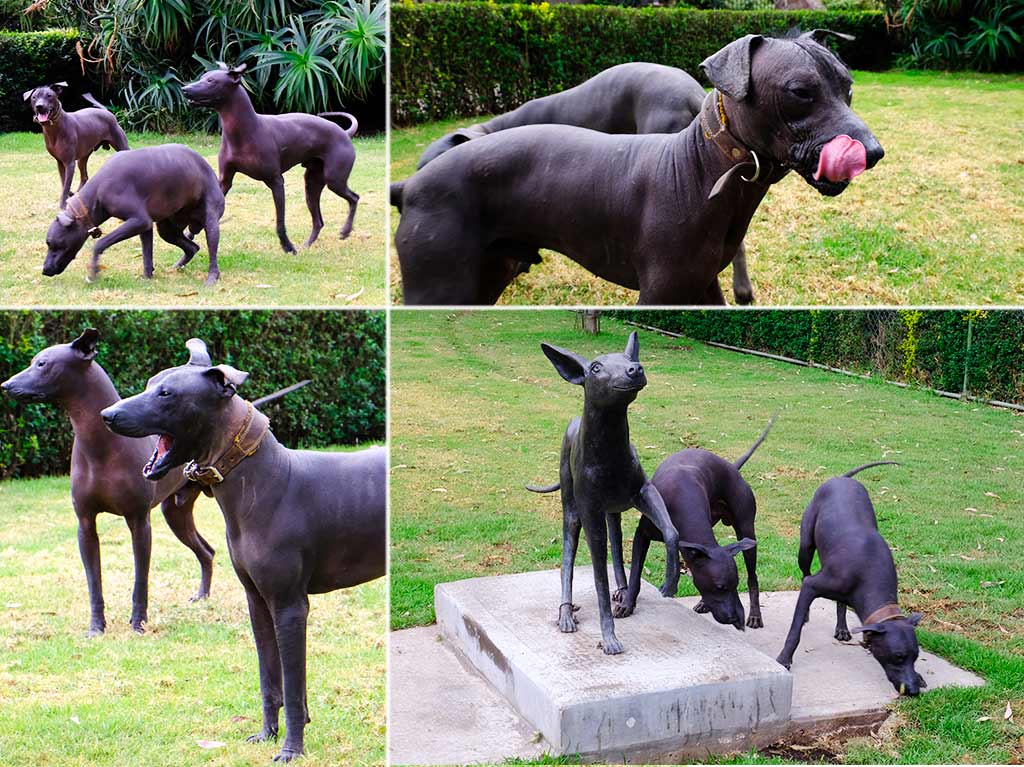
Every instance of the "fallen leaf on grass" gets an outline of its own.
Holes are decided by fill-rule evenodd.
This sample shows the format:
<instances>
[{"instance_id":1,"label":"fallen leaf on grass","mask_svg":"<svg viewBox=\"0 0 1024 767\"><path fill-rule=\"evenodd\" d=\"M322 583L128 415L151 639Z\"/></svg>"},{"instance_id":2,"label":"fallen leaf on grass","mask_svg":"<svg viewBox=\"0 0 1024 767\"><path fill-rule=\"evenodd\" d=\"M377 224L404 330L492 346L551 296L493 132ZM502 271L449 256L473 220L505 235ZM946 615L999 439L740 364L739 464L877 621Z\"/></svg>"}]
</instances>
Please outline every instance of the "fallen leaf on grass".
<instances>
[{"instance_id":1,"label":"fallen leaf on grass","mask_svg":"<svg viewBox=\"0 0 1024 767\"><path fill-rule=\"evenodd\" d=\"M996 586L1000 586L1005 584L1005 580L995 582L989 581L981 581L979 585L983 588L990 588Z\"/></svg>"},{"instance_id":2,"label":"fallen leaf on grass","mask_svg":"<svg viewBox=\"0 0 1024 767\"><path fill-rule=\"evenodd\" d=\"M985 496L994 498L999 499L1001 499L999 495L993 492L988 491L984 493Z\"/></svg>"},{"instance_id":3,"label":"fallen leaf on grass","mask_svg":"<svg viewBox=\"0 0 1024 767\"><path fill-rule=\"evenodd\" d=\"M77 715L73 715L69 718L71 722L77 725L81 725L80 719Z\"/></svg>"},{"instance_id":4,"label":"fallen leaf on grass","mask_svg":"<svg viewBox=\"0 0 1024 767\"><path fill-rule=\"evenodd\" d=\"M980 723L982 722L991 721L993 717L987 716L981 716L976 719L976 722Z\"/></svg>"},{"instance_id":5,"label":"fallen leaf on grass","mask_svg":"<svg viewBox=\"0 0 1024 767\"><path fill-rule=\"evenodd\" d=\"M197 740L196 742L199 747L205 749L211 749L223 747L226 745L224 742L207 740Z\"/></svg>"},{"instance_id":6,"label":"fallen leaf on grass","mask_svg":"<svg viewBox=\"0 0 1024 767\"><path fill-rule=\"evenodd\" d=\"M189 297L196 296L198 295L198 291L190 291L190 292L175 294L177 298L178 297Z\"/></svg>"},{"instance_id":7,"label":"fallen leaf on grass","mask_svg":"<svg viewBox=\"0 0 1024 767\"><path fill-rule=\"evenodd\" d=\"M959 557L964 560L969 561L975 561L975 558L960 553Z\"/></svg>"},{"instance_id":8,"label":"fallen leaf on grass","mask_svg":"<svg viewBox=\"0 0 1024 767\"><path fill-rule=\"evenodd\" d=\"M361 287L358 291L343 297L343 301L347 303L351 303L352 302L364 293L365 288Z\"/></svg>"},{"instance_id":9,"label":"fallen leaf on grass","mask_svg":"<svg viewBox=\"0 0 1024 767\"><path fill-rule=\"evenodd\" d=\"M448 493L447 489L442 487L437 487L439 488L434 488L433 487L432 492L439 493Z\"/></svg>"},{"instance_id":10,"label":"fallen leaf on grass","mask_svg":"<svg viewBox=\"0 0 1024 767\"><path fill-rule=\"evenodd\" d=\"M1013 712L1011 704L1008 700L1006 706L1003 716L1004 720L1012 722L1013 720Z\"/></svg>"}]
</instances>

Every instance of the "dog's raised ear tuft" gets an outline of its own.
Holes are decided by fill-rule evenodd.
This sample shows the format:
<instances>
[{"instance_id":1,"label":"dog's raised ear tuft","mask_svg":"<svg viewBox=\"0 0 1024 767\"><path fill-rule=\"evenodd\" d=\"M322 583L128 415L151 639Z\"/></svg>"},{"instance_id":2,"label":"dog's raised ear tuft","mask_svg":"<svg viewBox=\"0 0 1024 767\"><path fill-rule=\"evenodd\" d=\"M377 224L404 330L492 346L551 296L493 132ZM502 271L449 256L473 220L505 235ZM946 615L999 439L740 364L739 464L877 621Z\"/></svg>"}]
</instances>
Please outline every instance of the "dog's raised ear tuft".
<instances>
[{"instance_id":1,"label":"dog's raised ear tuft","mask_svg":"<svg viewBox=\"0 0 1024 767\"><path fill-rule=\"evenodd\" d=\"M738 541L730 543L723 547L731 556L735 556L743 551L754 549L757 545L756 540L749 538L744 538Z\"/></svg>"},{"instance_id":2,"label":"dog's raised ear tuft","mask_svg":"<svg viewBox=\"0 0 1024 767\"><path fill-rule=\"evenodd\" d=\"M551 362L557 371L567 382L578 385L583 385L586 375L586 371L590 364L588 360L570 351L542 342L541 349Z\"/></svg>"},{"instance_id":3,"label":"dog's raised ear tuft","mask_svg":"<svg viewBox=\"0 0 1024 767\"><path fill-rule=\"evenodd\" d=\"M704 60L700 65L711 83L719 90L734 99L743 100L748 95L750 88L751 58L756 47L766 39L760 35L748 35L730 43L716 53Z\"/></svg>"},{"instance_id":4,"label":"dog's raised ear tuft","mask_svg":"<svg viewBox=\"0 0 1024 767\"><path fill-rule=\"evenodd\" d=\"M634 362L639 362L639 345L638 336L636 331L632 331L627 341L627 344L624 353L628 359Z\"/></svg>"},{"instance_id":5,"label":"dog's raised ear tuft","mask_svg":"<svg viewBox=\"0 0 1024 767\"><path fill-rule=\"evenodd\" d=\"M221 396L226 397L234 396L238 387L244 383L250 374L236 369L231 366L224 364L211 367L204 371L203 375L212 378L219 387L221 391Z\"/></svg>"},{"instance_id":6,"label":"dog's raised ear tuft","mask_svg":"<svg viewBox=\"0 0 1024 767\"><path fill-rule=\"evenodd\" d=\"M247 64L243 63L233 67L228 70L228 73L231 78L237 82L241 80L243 74L247 68Z\"/></svg>"},{"instance_id":7,"label":"dog's raised ear tuft","mask_svg":"<svg viewBox=\"0 0 1024 767\"><path fill-rule=\"evenodd\" d=\"M94 328L87 328L80 336L70 343L71 348L78 352L85 360L90 361L94 358L97 352L97 347L99 336L99 332Z\"/></svg>"},{"instance_id":8,"label":"dog's raised ear tuft","mask_svg":"<svg viewBox=\"0 0 1024 767\"><path fill-rule=\"evenodd\" d=\"M856 41L856 37L852 35L827 29L814 29L804 34L803 37L807 37L824 46L830 37L835 37L848 42Z\"/></svg>"},{"instance_id":9,"label":"dog's raised ear tuft","mask_svg":"<svg viewBox=\"0 0 1024 767\"><path fill-rule=\"evenodd\" d=\"M31 97L35 90L35 88L33 88L23 93L23 100L28 101Z\"/></svg>"},{"instance_id":10,"label":"dog's raised ear tuft","mask_svg":"<svg viewBox=\"0 0 1024 767\"><path fill-rule=\"evenodd\" d=\"M212 365L212 361L208 351L207 346L201 339L196 338L192 338L187 341L185 345L190 354L187 364L208 367Z\"/></svg>"},{"instance_id":11,"label":"dog's raised ear tuft","mask_svg":"<svg viewBox=\"0 0 1024 767\"><path fill-rule=\"evenodd\" d=\"M51 83L48 87L60 96L64 88L68 87L68 83L64 81L59 82Z\"/></svg>"}]
</instances>

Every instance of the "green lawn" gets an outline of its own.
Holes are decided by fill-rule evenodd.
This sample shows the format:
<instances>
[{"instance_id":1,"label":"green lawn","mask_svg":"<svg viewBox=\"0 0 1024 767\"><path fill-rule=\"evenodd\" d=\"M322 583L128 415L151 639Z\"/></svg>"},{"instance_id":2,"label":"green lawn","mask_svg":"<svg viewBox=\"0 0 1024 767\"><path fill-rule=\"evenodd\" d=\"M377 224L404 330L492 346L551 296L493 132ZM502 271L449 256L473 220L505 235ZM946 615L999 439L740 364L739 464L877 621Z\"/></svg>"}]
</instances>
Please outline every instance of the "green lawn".
<instances>
[{"instance_id":1,"label":"green lawn","mask_svg":"<svg viewBox=\"0 0 1024 767\"><path fill-rule=\"evenodd\" d=\"M1020 478L1024 469L1024 418L1007 411L942 399L926 393L760 359L641 331L641 355L650 383L630 410L631 436L649 474L666 455L688 446L702 446L734 459L753 442L773 412L780 411L775 428L744 471L758 498L759 579L763 590L796 589L800 581L796 558L800 516L815 488L826 479L870 460L895 459L903 466L880 468L860 475L875 503L881 530L893 548L900 575L901 605L926 614L920 634L923 646L987 677L984 688L938 690L898 704L892 738L852 743L839 750L849 760L926 762L1003 761L1024 756L1024 727L1001 718L1008 700L1020 719L1024 704L1024 571L1019 558L1024 524ZM560 559L561 511L557 494L540 496L524 491L523 484L555 481L564 424L581 409L581 391L560 379L538 348L542 339L590 356L623 348L629 328L605 317L601 336L588 338L575 329L572 313L487 311L452 313L405 311L392 316L392 485L391 624L396 629L433 622L433 584L467 577L557 567ZM654 547L645 569L656 585L663 567L663 554ZM630 511L623 524L627 553L638 514ZM690 581L682 579L681 593L696 594Z\"/></svg>"},{"instance_id":2,"label":"green lawn","mask_svg":"<svg viewBox=\"0 0 1024 767\"><path fill-rule=\"evenodd\" d=\"M63 274L51 278L42 276L46 230L56 215L60 186L55 162L47 153L40 133L0 134L0 178L8 192L0 201L0 304L10 306L183 306L382 306L385 302L385 137L355 138L357 158L349 186L361 196L352 235L342 242L337 236L347 214L347 203L326 189L321 197L325 226L314 246L289 256L281 250L276 236L274 206L270 191L262 183L238 174L226 201L219 251L221 279L212 290L203 286L208 264L205 236L199 236L200 251L183 273L172 270L181 250L154 236L155 277L149 281L142 280L141 249L138 237L113 246L103 254L101 277L95 284L85 283L85 270L91 251L91 240ZM310 232L310 217L304 201L303 169L299 166L286 173L286 221L290 238L299 247ZM219 135L168 135L128 134L132 148L174 142L187 144L208 159L216 170ZM90 159L90 175L94 175L111 153L100 149ZM113 218L102 227L105 234L121 223Z\"/></svg>"},{"instance_id":3,"label":"green lawn","mask_svg":"<svg viewBox=\"0 0 1024 767\"><path fill-rule=\"evenodd\" d=\"M199 568L192 554L172 536L158 509L154 511L148 633L137 636L128 628L133 574L130 538L122 520L107 514L99 518L107 628L104 638L85 639L89 616L86 582L77 551L75 517L71 506L67 476L0 483L0 612L0 751L6 761L54 767L96 765L267 765L281 744L246 744L244 738L260 729L261 711L257 662L243 591L231 567L225 541L223 518L214 501L201 496L196 508L196 526L217 551L211 598L203 603L188 603L198 584ZM383 765L385 736L385 582L381 579L354 589L311 597L308 650L308 701L312 722L306 729L307 765ZM222 746L204 749L197 741L218 741Z\"/></svg>"},{"instance_id":4,"label":"green lawn","mask_svg":"<svg viewBox=\"0 0 1024 767\"><path fill-rule=\"evenodd\" d=\"M1024 239L1024 145L1019 138L1024 119L1024 76L919 72L855 73L854 107L887 150L884 160L836 198L824 198L793 173L772 189L756 213L746 239L751 278L760 305L1024 304ZM501 299L508 304L614 305L635 303L638 294L598 279L562 256L550 253L543 264L517 279ZM403 179L414 172L417 159L429 142L459 126L487 119L479 116L392 131L392 179ZM397 259L393 254L392 293L397 300L401 293ZM723 288L731 282L731 268L722 275Z\"/></svg>"}]
</instances>

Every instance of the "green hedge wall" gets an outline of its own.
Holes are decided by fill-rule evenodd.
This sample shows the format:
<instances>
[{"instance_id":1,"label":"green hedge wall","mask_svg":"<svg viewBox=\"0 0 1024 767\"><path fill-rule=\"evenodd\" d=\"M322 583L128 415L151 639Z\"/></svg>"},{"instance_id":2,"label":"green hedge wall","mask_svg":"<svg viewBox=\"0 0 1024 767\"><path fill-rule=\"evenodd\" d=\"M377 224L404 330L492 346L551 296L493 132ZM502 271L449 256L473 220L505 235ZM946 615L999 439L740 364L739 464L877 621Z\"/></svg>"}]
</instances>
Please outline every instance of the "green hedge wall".
<instances>
[{"instance_id":1,"label":"green hedge wall","mask_svg":"<svg viewBox=\"0 0 1024 767\"><path fill-rule=\"evenodd\" d=\"M629 61L649 61L675 66L701 78L698 63L728 43L748 33L781 34L794 25L803 29L828 28L856 35L856 43L841 42L838 52L851 67L866 69L885 68L890 52L883 14L876 12L699 11L687 8L620 8L603 6L498 4L494 3L406 3L397 3L391 8L392 118L396 124L404 125L450 117L500 113L515 108L527 100L574 86L610 66Z\"/></svg>"},{"instance_id":2,"label":"green hedge wall","mask_svg":"<svg viewBox=\"0 0 1024 767\"><path fill-rule=\"evenodd\" d=\"M122 397L139 392L153 372L187 361L184 341L193 336L207 341L214 363L228 363L251 374L240 392L250 400L309 377L313 383L264 408L275 434L286 446L299 447L348 444L385 438L386 323L383 312L340 311L326 312L248 311L98 311L68 312L0 312L0 380L22 370L41 348L72 340L86 327L96 327L101 335L97 362L108 372ZM0 395L0 479L68 472L72 434L66 415L56 405L19 403Z\"/></svg>"},{"instance_id":3,"label":"green hedge wall","mask_svg":"<svg viewBox=\"0 0 1024 767\"><path fill-rule=\"evenodd\" d=\"M0 132L32 129L31 112L22 98L24 92L38 85L59 81L67 81L76 94L86 89L75 47L78 39L77 33L73 29L41 32L12 32L0 31ZM83 103L76 106L69 104L69 108L76 109L87 105Z\"/></svg>"},{"instance_id":4,"label":"green hedge wall","mask_svg":"<svg viewBox=\"0 0 1024 767\"><path fill-rule=\"evenodd\" d=\"M621 318L679 333L700 341L712 341L883 376L887 378L960 393L966 361L970 394L1024 405L1024 311L938 310L813 310L807 311L753 310L749 311L624 311L611 313ZM974 318L970 354L967 358L968 320Z\"/></svg>"}]
</instances>

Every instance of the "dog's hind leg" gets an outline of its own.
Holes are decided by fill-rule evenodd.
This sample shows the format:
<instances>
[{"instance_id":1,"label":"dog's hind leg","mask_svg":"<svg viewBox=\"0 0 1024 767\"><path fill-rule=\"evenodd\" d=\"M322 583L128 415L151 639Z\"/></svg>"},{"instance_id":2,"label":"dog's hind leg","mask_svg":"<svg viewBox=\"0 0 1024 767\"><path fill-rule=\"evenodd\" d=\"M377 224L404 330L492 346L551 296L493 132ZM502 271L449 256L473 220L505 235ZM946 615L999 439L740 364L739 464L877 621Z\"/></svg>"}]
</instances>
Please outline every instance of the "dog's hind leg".
<instances>
[{"instance_id":1,"label":"dog's hind leg","mask_svg":"<svg viewBox=\"0 0 1024 767\"><path fill-rule=\"evenodd\" d=\"M316 159L307 164L304 176L306 204L312 219L312 228L304 247L310 247L317 239L324 224L320 202L321 196L325 183L322 160Z\"/></svg>"},{"instance_id":2,"label":"dog's hind leg","mask_svg":"<svg viewBox=\"0 0 1024 767\"><path fill-rule=\"evenodd\" d=\"M145 513L124 517L131 534L135 571L135 580L133 592L133 607L130 622L132 629L139 634L144 633L143 625L148 621L148 577L149 573L152 541L149 509L145 509Z\"/></svg>"},{"instance_id":3,"label":"dog's hind leg","mask_svg":"<svg viewBox=\"0 0 1024 767\"><path fill-rule=\"evenodd\" d=\"M174 495L161 502L161 509L168 525L179 541L191 550L198 560L201 570L200 588L189 601L196 601L208 598L211 586L214 554L214 548L199 534L194 522L193 506L197 493L189 492L181 504L177 503Z\"/></svg>"},{"instance_id":4,"label":"dog's hind leg","mask_svg":"<svg viewBox=\"0 0 1024 767\"><path fill-rule=\"evenodd\" d=\"M348 182L355 158L351 153L342 157L340 161L324 163L324 174L327 186L330 190L344 199L348 202L348 214L345 222L340 232L340 239L346 239L352 231L357 208L360 197L348 187Z\"/></svg>"},{"instance_id":5,"label":"dog's hind leg","mask_svg":"<svg viewBox=\"0 0 1024 767\"><path fill-rule=\"evenodd\" d=\"M622 601L627 590L628 584L625 573L623 555L623 541L620 514L607 514L607 527L613 567L616 583L616 589L612 596L612 600L617 603Z\"/></svg>"},{"instance_id":6,"label":"dog's hind leg","mask_svg":"<svg viewBox=\"0 0 1024 767\"><path fill-rule=\"evenodd\" d=\"M180 269L190 262L196 253L200 250L200 246L193 241L186 235L179 219L167 219L156 223L157 231L161 239L183 250L183 255L175 265L175 269Z\"/></svg>"},{"instance_id":7,"label":"dog's hind leg","mask_svg":"<svg viewBox=\"0 0 1024 767\"><path fill-rule=\"evenodd\" d=\"M531 266L542 262L537 248L523 243L511 240L498 240L485 247L483 256L484 260L481 277L480 295L482 303L494 304L518 275L527 272Z\"/></svg>"},{"instance_id":8,"label":"dog's hind leg","mask_svg":"<svg viewBox=\"0 0 1024 767\"><path fill-rule=\"evenodd\" d=\"M737 539L749 538L756 541L754 520L756 516L756 500L752 490L744 484L734 495L730 502L730 510ZM759 596L759 583L756 572L757 558L757 547L752 547L743 551L748 586L749 608L746 626L750 628L762 628L763 624Z\"/></svg>"},{"instance_id":9,"label":"dog's hind leg","mask_svg":"<svg viewBox=\"0 0 1024 767\"><path fill-rule=\"evenodd\" d=\"M88 162L88 156L85 156L77 161L80 176L77 191L81 191L82 187L89 178L87 166Z\"/></svg>"}]
</instances>

